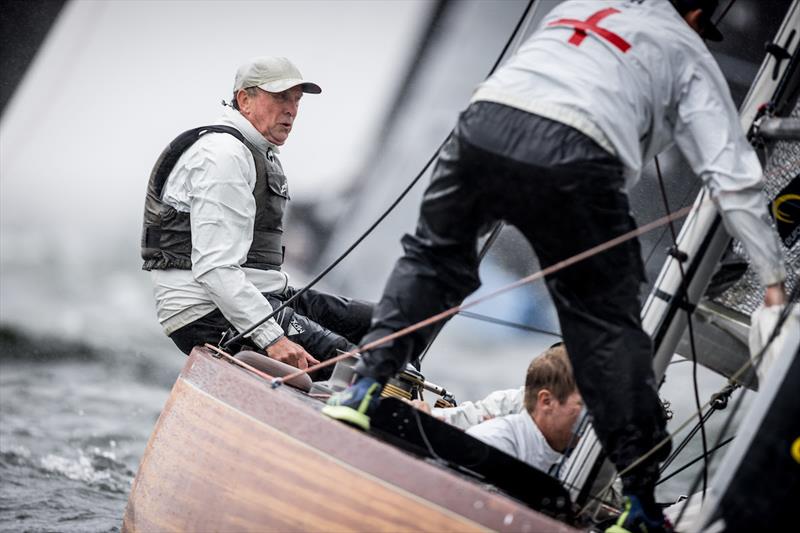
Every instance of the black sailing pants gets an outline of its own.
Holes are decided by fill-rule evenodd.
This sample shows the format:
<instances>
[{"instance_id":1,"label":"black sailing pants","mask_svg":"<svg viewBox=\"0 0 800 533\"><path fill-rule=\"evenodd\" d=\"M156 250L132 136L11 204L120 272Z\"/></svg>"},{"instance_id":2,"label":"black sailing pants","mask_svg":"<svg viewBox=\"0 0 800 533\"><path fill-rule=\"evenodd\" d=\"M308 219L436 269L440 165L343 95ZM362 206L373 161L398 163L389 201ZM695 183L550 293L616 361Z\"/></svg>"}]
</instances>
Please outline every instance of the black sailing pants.
<instances>
[{"instance_id":1,"label":"black sailing pants","mask_svg":"<svg viewBox=\"0 0 800 533\"><path fill-rule=\"evenodd\" d=\"M289 339L303 347L310 354L321 361L338 355L338 350L349 351L355 348L355 344L368 331L373 309L373 303L327 294L311 289L302 294L274 317ZM180 350L188 355L194 346L201 345L205 343L218 344L222 335L232 326L217 308L216 310L175 331L169 336ZM299 291L289 286L282 294L263 293L274 310ZM242 349L260 350L246 337L238 346L231 347L234 353ZM315 379L323 379L331 372L329 370L320 374L311 376Z\"/></svg>"},{"instance_id":2,"label":"black sailing pants","mask_svg":"<svg viewBox=\"0 0 800 533\"><path fill-rule=\"evenodd\" d=\"M415 234L402 237L404 254L397 262L374 313L372 327L362 345L457 305L480 286L476 240L493 222L501 219L517 227L531 244L543 268L630 231L636 226L630 215L621 164L582 133L565 125L499 104L478 101L461 114L455 132L442 149L429 186L424 195ZM634 239L546 277L546 284L554 302L579 389L594 420L595 429L609 457L622 470L664 437L665 422L652 369L651 341L641 328L639 290L644 274L638 241ZM365 354L356 369L360 373L384 381L420 354L435 330L431 325ZM663 453L623 479L627 492L651 491L657 475L657 463Z\"/></svg>"}]
</instances>

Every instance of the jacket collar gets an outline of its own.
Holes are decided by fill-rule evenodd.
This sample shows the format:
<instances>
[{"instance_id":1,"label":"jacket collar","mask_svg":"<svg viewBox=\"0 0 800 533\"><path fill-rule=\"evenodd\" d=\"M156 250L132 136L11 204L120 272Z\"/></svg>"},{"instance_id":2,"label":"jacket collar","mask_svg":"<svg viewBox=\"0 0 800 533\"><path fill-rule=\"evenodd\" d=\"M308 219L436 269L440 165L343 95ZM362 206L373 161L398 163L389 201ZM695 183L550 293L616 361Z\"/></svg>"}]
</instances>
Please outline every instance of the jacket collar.
<instances>
[{"instance_id":1,"label":"jacket collar","mask_svg":"<svg viewBox=\"0 0 800 533\"><path fill-rule=\"evenodd\" d=\"M279 147L270 142L262 136L248 120L237 110L226 106L218 123L234 127L241 132L248 141L266 154L270 151L276 154L280 153Z\"/></svg>"}]
</instances>

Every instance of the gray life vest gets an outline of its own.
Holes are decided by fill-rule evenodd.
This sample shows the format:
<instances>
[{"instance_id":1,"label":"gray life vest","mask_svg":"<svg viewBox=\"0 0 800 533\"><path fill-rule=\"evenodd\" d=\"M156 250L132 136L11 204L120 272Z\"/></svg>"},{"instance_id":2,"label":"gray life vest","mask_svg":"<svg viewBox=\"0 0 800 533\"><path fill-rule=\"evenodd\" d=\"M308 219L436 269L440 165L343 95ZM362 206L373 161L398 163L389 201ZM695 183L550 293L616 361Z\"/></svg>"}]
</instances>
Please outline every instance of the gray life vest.
<instances>
[{"instance_id":1,"label":"gray life vest","mask_svg":"<svg viewBox=\"0 0 800 533\"><path fill-rule=\"evenodd\" d=\"M280 270L283 261L282 224L286 204L289 199L287 181L277 157L268 159L235 128L226 126L214 125L195 128L182 133L169 144L159 157L151 173L145 200L143 228L141 243L141 254L144 261L142 270L165 269L191 270L191 230L189 213L180 212L161 201L162 191L168 177L180 156L204 134L212 132L233 135L252 152L256 170L256 181L253 192L256 203L256 210L252 243L245 263L240 266L265 270Z\"/></svg>"}]
</instances>

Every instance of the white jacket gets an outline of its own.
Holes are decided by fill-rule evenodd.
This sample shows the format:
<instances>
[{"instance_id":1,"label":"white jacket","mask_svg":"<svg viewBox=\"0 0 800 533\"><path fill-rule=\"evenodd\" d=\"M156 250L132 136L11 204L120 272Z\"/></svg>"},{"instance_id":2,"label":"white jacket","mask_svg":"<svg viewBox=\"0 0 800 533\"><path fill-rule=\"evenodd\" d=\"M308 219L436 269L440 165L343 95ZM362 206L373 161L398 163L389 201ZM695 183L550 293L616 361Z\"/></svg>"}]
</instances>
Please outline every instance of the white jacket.
<instances>
[{"instance_id":1,"label":"white jacket","mask_svg":"<svg viewBox=\"0 0 800 533\"><path fill-rule=\"evenodd\" d=\"M764 285L783 281L785 273L777 234L768 225L767 201L762 192L762 170L758 158L745 137L724 76L699 35L681 17L668 0L575 0L562 3L545 17L540 28L491 77L477 88L471 101L494 101L564 123L581 131L624 163L628 189L639 180L643 164L675 142L695 173L702 179L721 211L728 231L742 242ZM575 28L585 28L585 35Z\"/></svg>"},{"instance_id":2,"label":"white jacket","mask_svg":"<svg viewBox=\"0 0 800 533\"><path fill-rule=\"evenodd\" d=\"M530 414L524 410L523 412L491 419L470 428L466 432L472 436L546 473L550 473L553 467L559 463L564 457L562 454L552 449Z\"/></svg>"},{"instance_id":3,"label":"white jacket","mask_svg":"<svg viewBox=\"0 0 800 533\"><path fill-rule=\"evenodd\" d=\"M501 390L493 392L483 399L473 402L466 401L453 408L432 408L432 414L461 429L466 429L490 419L511 414L516 414L524 411L524 386L517 389Z\"/></svg>"},{"instance_id":4,"label":"white jacket","mask_svg":"<svg viewBox=\"0 0 800 533\"><path fill-rule=\"evenodd\" d=\"M192 270L151 270L159 322L167 335L218 308L229 322L242 332L273 311L263 292L281 292L288 286L288 276L283 271L242 268L251 244L256 208L253 192L256 179L256 172L252 154L247 147L233 136L222 133L207 133L182 154L168 177L162 193L162 200L180 212L190 212L192 241ZM267 153L278 153L277 147L268 142L238 111L227 107L217 124L232 126L239 130L251 144ZM285 333L272 318L253 332L251 338L261 349Z\"/></svg>"}]
</instances>

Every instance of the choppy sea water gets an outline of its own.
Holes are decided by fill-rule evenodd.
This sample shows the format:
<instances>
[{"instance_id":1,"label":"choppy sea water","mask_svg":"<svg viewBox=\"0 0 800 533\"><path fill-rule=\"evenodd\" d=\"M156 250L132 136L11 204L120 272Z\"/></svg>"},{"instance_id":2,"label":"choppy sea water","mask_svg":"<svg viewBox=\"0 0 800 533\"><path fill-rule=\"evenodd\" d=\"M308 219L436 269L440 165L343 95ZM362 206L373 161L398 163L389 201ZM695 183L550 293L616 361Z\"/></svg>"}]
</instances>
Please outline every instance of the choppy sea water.
<instances>
[{"instance_id":1,"label":"choppy sea water","mask_svg":"<svg viewBox=\"0 0 800 533\"><path fill-rule=\"evenodd\" d=\"M168 372L154 367L151 361L116 353L109 353L77 343L50 338L29 336L5 326L0 330L0 531L118 531L131 484L148 437L169 392Z\"/></svg>"}]
</instances>

